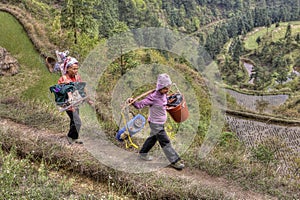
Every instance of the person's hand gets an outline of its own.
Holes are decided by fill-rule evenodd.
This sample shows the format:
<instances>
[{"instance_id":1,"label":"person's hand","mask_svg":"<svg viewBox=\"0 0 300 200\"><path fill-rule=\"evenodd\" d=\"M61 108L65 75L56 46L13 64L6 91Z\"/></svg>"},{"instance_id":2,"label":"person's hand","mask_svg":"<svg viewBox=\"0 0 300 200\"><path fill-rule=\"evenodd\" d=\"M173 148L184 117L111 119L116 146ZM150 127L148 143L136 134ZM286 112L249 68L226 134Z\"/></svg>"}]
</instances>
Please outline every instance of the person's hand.
<instances>
[{"instance_id":1,"label":"person's hand","mask_svg":"<svg viewBox=\"0 0 300 200\"><path fill-rule=\"evenodd\" d=\"M86 102L90 105L93 106L94 105L94 101L90 99Z\"/></svg>"},{"instance_id":2,"label":"person's hand","mask_svg":"<svg viewBox=\"0 0 300 200\"><path fill-rule=\"evenodd\" d=\"M91 106L93 107L95 103L90 97L87 97L85 101L87 103Z\"/></svg>"},{"instance_id":3,"label":"person's hand","mask_svg":"<svg viewBox=\"0 0 300 200\"><path fill-rule=\"evenodd\" d=\"M69 109L69 111L75 112L75 109L72 105Z\"/></svg>"},{"instance_id":4,"label":"person's hand","mask_svg":"<svg viewBox=\"0 0 300 200\"><path fill-rule=\"evenodd\" d=\"M132 103L134 99L132 98L128 98L126 101L126 103L131 104Z\"/></svg>"}]
</instances>

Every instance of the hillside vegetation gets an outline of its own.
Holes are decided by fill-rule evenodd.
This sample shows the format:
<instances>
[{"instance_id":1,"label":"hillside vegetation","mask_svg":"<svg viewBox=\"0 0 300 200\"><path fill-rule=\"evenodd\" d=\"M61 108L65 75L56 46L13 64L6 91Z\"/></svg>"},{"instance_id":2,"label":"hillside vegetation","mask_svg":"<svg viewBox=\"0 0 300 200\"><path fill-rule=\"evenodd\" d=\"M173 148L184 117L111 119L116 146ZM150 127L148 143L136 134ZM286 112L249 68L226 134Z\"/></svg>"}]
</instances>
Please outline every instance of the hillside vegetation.
<instances>
[{"instance_id":1,"label":"hillside vegetation","mask_svg":"<svg viewBox=\"0 0 300 200\"><path fill-rule=\"evenodd\" d=\"M218 191L218 186L207 189L207 186L198 184L199 180L193 185L189 185L194 171L205 171L209 176L225 178L236 183L239 192L243 193L242 189L253 191L258 196L293 199L299 196L299 168L293 171L293 177L288 174L277 174L278 164L268 146L260 146L249 151L238 139L235 133L230 132L227 126L222 127L223 131L218 137L218 142L212 152L205 158L200 158L198 152L206 136L206 132L211 122L211 106L209 90L203 77L191 67L184 55L178 55L158 50L142 50L130 51L113 61L102 75L97 86L96 103L95 107L97 111L99 123L104 127L105 133L111 141L115 142L114 135L117 125L112 119L111 107L112 91L118 80L123 74L142 64L159 64L168 65L182 74L195 90L201 113L194 141L182 156L186 163L189 180L175 173L168 172L168 176L161 172L155 173L131 175L108 168L94 159L86 152L80 148L64 146L64 142L50 143L46 138L57 133L65 134L67 127L67 116L59 114L47 95L49 86L56 83L58 75L48 73L44 64L44 58L34 50L39 45L32 45L22 28L13 17L6 13L0 12L1 18L9 28L1 29L0 38L0 45L8 49L21 62L21 73L12 77L1 77L0 117L14 121L24 125L17 131L4 129L1 133L1 145L5 147L17 146L17 151L27 155L35 155L33 161L39 163L39 159L47 155L47 162L75 173L80 173L94 180L108 182L110 187L112 181L115 185L114 190L132 194L136 199L166 198L170 199L189 198L198 198L225 199L236 198L227 194L225 185ZM271 22L295 20L300 16L288 14L295 6L293 1L284 2L276 1L272 4L267 1L221 1L174 1L168 3L164 1L101 1L101 5L96 1L73 1L74 5L65 4L61 1L37 1L33 0L19 1L8 0L7 2L19 6L4 5L5 11L11 13L16 9L21 9L26 13L30 13L37 21L34 27L44 27L50 41L61 50L69 49L72 55L78 58L82 63L89 53L94 47L103 43L114 34L133 28L152 26L164 26L183 31L186 35L192 33L196 35L200 44L206 47L208 52L215 58L219 55L220 48L231 38L250 31L255 27L266 25ZM33 133L32 127L37 128L39 133L46 129L54 132L42 139L31 139L25 145L21 138L23 128ZM81 6L80 2L85 3L85 9L74 15L76 23L72 23L70 12L72 6ZM36 29L26 28L30 21L24 20L25 16L19 16L23 26L28 33L36 32ZM203 26L218 20L223 23L217 23L202 32L196 32ZM176 139L176 124L170 123L168 127L171 135ZM155 86L151 84L140 88L133 94L138 94ZM262 17L249 18L253 14L267 16L268 21L258 21ZM63 196L69 197L70 188L58 192ZM42 56L53 55L53 49L48 49ZM12 35L18 35L9 45L7 39ZM235 27L236 23L245 22L247 17L248 23ZM99 13L92 13L94 6ZM272 12L265 13L272 6ZM250 195L239 194L241 198ZM253 26L244 26L253 22ZM120 147L124 148L123 144L117 143ZM19 136L15 141L13 135ZM284 9L284 17L280 12ZM143 141L136 140L139 145ZM31 138L37 137L32 133ZM40 166L41 174L44 169ZM41 53L42 49L36 49Z\"/></svg>"},{"instance_id":2,"label":"hillside vegetation","mask_svg":"<svg viewBox=\"0 0 300 200\"><path fill-rule=\"evenodd\" d=\"M298 119L299 117L299 91L299 61L298 57L299 51L299 21L293 21L295 22L283 23L278 23L274 24L269 27L261 27L243 36L238 37L228 42L229 44L225 45L222 52L218 58L219 64L224 82L226 83L232 88L243 93L262 95L289 94L289 98L287 102L279 108L274 110L274 114L280 117ZM249 75L246 70L245 63L253 67Z\"/></svg>"},{"instance_id":3,"label":"hillside vegetation","mask_svg":"<svg viewBox=\"0 0 300 200\"><path fill-rule=\"evenodd\" d=\"M216 56L228 38L233 38L237 36L251 31L256 27L267 26L279 22L294 21L299 19L299 3L296 1L270 0L250 1L232 0L202 0L180 1L150 0L118 1L114 0L94 1L49 1L45 0L41 1L29 0L24 1L12 0L5 1L10 4L14 4L25 9L38 19L42 20L45 24L47 28L47 33L52 43L56 45L61 49L67 49L71 50L73 54L78 54L78 57L84 58L89 50L94 47L99 39L108 37L125 30L146 27L167 27L171 29L178 30L187 34L196 34L199 38L201 45L206 47L212 57ZM224 23L216 23L215 27L208 31L201 29L212 22L222 22L222 19L229 19Z\"/></svg>"}]
</instances>

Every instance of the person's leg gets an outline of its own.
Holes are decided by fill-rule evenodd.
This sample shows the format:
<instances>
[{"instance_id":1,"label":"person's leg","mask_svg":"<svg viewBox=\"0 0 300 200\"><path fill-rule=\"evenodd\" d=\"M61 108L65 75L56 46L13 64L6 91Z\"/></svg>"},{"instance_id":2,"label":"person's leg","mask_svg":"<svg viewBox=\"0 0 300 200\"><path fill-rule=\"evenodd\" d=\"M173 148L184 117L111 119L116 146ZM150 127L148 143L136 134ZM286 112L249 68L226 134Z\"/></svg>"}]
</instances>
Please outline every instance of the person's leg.
<instances>
[{"instance_id":1,"label":"person's leg","mask_svg":"<svg viewBox=\"0 0 300 200\"><path fill-rule=\"evenodd\" d=\"M177 153L172 146L170 140L165 131L164 126L165 125L159 125L158 128L159 128L159 132L157 133L157 137L160 145L163 150L163 151L170 163L173 163L171 164L178 162L180 159L179 155Z\"/></svg>"},{"instance_id":2,"label":"person's leg","mask_svg":"<svg viewBox=\"0 0 300 200\"><path fill-rule=\"evenodd\" d=\"M151 130L150 135L146 140L143 145L139 153L142 154L147 154L155 144L157 140L156 133L157 133L155 127L154 125L153 127L153 123L149 123L150 127Z\"/></svg>"},{"instance_id":3,"label":"person's leg","mask_svg":"<svg viewBox=\"0 0 300 200\"><path fill-rule=\"evenodd\" d=\"M77 108L74 112L70 111L66 111L70 119L70 126L69 131L67 136L75 140L76 138L77 140L79 136L79 132L81 127L81 120L79 116L79 111Z\"/></svg>"}]
</instances>

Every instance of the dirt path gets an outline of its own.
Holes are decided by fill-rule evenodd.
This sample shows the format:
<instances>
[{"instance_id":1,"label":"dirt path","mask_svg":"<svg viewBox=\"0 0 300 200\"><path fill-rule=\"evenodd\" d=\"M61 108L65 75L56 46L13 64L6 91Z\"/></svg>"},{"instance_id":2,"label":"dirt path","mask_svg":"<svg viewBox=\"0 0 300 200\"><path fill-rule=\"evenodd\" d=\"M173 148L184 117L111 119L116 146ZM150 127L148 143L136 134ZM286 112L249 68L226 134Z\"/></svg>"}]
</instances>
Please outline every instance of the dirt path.
<instances>
[{"instance_id":1,"label":"dirt path","mask_svg":"<svg viewBox=\"0 0 300 200\"><path fill-rule=\"evenodd\" d=\"M260 194L253 191L245 191L239 186L234 183L228 181L223 178L217 177L212 177L202 171L196 170L192 170L187 168L182 171L178 171L171 168L164 168L154 172L157 176L161 176L165 177L182 179L184 181L188 181L190 187L198 186L214 190L219 192L223 192L227 198L248 200L258 200L277 199L272 197ZM69 145L63 133L57 133L44 129L42 130L26 126L22 124L16 123L8 119L0 118L0 129L6 132L10 131L17 132L21 132L25 137L21 140L24 140L24 145L28 141L33 142L41 139L50 143L54 143L63 147L69 149L75 153L78 153L86 151L83 145ZM96 183L94 183L94 187L96 188Z\"/></svg>"}]
</instances>

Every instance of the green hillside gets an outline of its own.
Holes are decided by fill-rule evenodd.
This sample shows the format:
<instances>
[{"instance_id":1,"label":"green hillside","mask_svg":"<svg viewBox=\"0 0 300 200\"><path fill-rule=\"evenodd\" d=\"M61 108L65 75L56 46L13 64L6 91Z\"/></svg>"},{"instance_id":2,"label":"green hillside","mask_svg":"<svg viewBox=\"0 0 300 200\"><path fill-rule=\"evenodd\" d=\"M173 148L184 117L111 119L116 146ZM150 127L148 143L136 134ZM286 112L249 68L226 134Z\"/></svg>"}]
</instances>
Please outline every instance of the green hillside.
<instances>
[{"instance_id":1,"label":"green hillside","mask_svg":"<svg viewBox=\"0 0 300 200\"><path fill-rule=\"evenodd\" d=\"M44 0L8 0L0 4L0 46L6 48L21 63L20 74L0 77L0 144L4 152L0 151L0 171L10 174L6 167L19 166L13 172L22 176L22 183L15 183L13 176L0 176L1 189L5 190L5 199L17 199L23 194L24 198L95 199L100 198L81 192L93 193L98 189L99 183L104 183L111 193L127 194L137 199L243 199L251 197L259 199L294 199L299 196L299 158L291 156L293 164L282 173L281 163L276 159L280 150L285 148L278 140L271 138L264 144L260 144L250 149L241 141L236 133L231 132L223 114L227 101L224 91L219 89L220 85L237 89L265 92L296 92L298 85L297 78L286 84L284 80L290 70L299 66L299 1L267 0L251 0L247 1L235 0L192 0L188 1L144 0L119 1L115 0L84 0L57 1ZM115 136L118 125L121 105L125 100L127 85L132 86L133 90L132 95L136 96L155 87L155 81L146 76L148 70L154 75L163 72L174 74L173 82L184 84L178 86L187 99L191 115L187 123L177 124L169 117L165 127L173 143L180 152L186 166L186 171L172 171L168 167L156 172L142 173L130 173L117 170L118 166L111 167L105 162L106 156L117 162L129 153L138 153L134 148L126 149L124 143L115 140ZM54 50L68 51L79 60L82 76L86 81L94 80L88 86L92 87L95 103L92 107L85 105L81 107L80 113L85 124L82 135L89 135L93 142L104 138L101 148L91 152L82 147L68 145L65 137L69 125L68 118L65 113L59 113L53 102L53 96L49 92L49 86L56 84L59 74L50 73L45 66L45 56L54 56ZM71 176L78 184L74 186L75 196L70 188L71 183L46 171L44 164L54 170ZM254 84L249 84L243 65L243 60L253 64L256 73ZM20 169L25 167L37 177L36 193L28 187L34 180L26 177L26 172ZM140 146L144 143L144 137L134 137L134 142ZM295 109L299 101L295 99L288 105L290 109ZM109 143L121 152L111 155ZM106 152L105 158L97 160L94 154ZM130 170L134 170L136 160L124 160L130 164ZM271 123L271 115L258 118ZM288 108L277 111L289 116ZM29 156L30 164L27 159L23 162L12 162ZM78 176L89 180L81 184ZM135 111L147 116L147 110ZM87 119L95 114L95 121ZM145 31L126 32L133 29ZM112 194L105 199L115 199ZM157 27L154 32L148 27ZM240 117L243 118L248 113L242 113ZM57 196L51 194L51 190L56 192ZM154 149L160 151L158 144ZM228 103L235 104L230 98ZM96 132L94 127L100 128Z\"/></svg>"}]
</instances>

